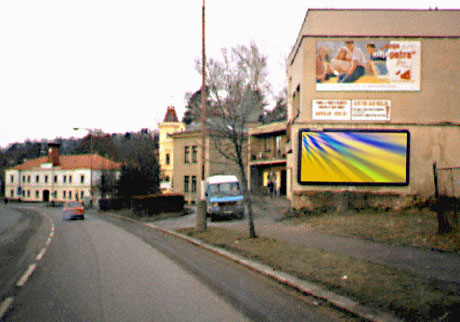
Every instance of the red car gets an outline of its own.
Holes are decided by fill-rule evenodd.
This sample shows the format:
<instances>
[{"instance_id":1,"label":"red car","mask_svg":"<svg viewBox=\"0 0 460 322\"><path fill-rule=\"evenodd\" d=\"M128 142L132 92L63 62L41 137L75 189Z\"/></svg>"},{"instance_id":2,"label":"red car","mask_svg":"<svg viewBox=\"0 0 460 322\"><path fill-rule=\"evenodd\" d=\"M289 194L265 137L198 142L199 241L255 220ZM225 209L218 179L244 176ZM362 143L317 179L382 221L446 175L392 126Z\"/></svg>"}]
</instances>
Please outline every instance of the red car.
<instances>
[{"instance_id":1,"label":"red car","mask_svg":"<svg viewBox=\"0 0 460 322\"><path fill-rule=\"evenodd\" d=\"M62 212L63 218L74 219L84 219L85 209L84 204L80 201L70 201L65 203Z\"/></svg>"}]
</instances>

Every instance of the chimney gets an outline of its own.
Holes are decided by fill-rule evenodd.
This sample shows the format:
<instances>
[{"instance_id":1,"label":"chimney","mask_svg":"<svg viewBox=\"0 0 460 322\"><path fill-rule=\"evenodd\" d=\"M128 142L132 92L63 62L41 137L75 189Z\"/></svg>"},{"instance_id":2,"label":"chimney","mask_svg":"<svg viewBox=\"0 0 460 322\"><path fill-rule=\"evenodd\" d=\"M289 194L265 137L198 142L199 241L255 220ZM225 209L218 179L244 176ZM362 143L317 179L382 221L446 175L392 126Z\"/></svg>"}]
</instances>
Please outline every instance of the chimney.
<instances>
[{"instance_id":1,"label":"chimney","mask_svg":"<svg viewBox=\"0 0 460 322\"><path fill-rule=\"evenodd\" d=\"M56 143L48 143L48 163L52 163L53 166L56 166L60 164L59 161L59 150L60 144Z\"/></svg>"}]
</instances>

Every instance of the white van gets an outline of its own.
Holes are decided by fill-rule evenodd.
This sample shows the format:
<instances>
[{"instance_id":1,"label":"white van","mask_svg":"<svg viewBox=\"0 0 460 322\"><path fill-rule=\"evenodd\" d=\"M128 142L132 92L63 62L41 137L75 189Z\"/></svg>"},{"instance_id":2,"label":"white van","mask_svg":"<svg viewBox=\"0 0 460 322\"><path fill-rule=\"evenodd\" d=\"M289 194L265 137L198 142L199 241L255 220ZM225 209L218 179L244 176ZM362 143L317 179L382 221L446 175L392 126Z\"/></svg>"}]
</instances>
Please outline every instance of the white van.
<instances>
[{"instance_id":1,"label":"white van","mask_svg":"<svg viewBox=\"0 0 460 322\"><path fill-rule=\"evenodd\" d=\"M245 206L243 200L243 196L239 181L235 175L216 175L209 177L206 181L205 195L206 199L207 213L211 218L211 221L215 221L218 218L230 218L235 217L240 219L244 218L245 210Z\"/></svg>"}]
</instances>

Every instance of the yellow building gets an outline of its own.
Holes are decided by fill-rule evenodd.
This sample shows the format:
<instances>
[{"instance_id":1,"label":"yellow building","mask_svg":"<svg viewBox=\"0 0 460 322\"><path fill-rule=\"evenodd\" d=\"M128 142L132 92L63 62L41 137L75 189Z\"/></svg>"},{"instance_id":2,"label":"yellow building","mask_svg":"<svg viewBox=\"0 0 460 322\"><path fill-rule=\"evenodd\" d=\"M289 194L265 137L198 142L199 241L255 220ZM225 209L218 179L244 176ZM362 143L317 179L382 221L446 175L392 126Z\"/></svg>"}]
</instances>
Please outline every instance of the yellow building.
<instances>
[{"instance_id":1,"label":"yellow building","mask_svg":"<svg viewBox=\"0 0 460 322\"><path fill-rule=\"evenodd\" d=\"M460 10L350 10L316 9L308 11L288 60L288 135L290 139L287 143L287 195L295 208L316 206L322 202L333 206L341 203L346 206L366 205L388 207L400 207L423 201L434 195L433 166L435 162L441 167L459 166L460 154L458 143L460 139L460 40ZM454 179L453 184L458 187L459 181Z\"/></svg>"},{"instance_id":2,"label":"yellow building","mask_svg":"<svg viewBox=\"0 0 460 322\"><path fill-rule=\"evenodd\" d=\"M174 152L174 170L172 178L173 193L183 193L185 201L189 204L197 204L201 197L202 167L201 159L202 147L202 137L200 129L188 129L188 130L175 133L170 136L173 140ZM236 164L224 158L216 149L215 144L226 144L222 141L218 142L206 135L206 142L205 140L206 149L204 161L205 165L204 168L205 174L204 178L214 175L220 174L227 175L235 175L240 178L240 171ZM248 155L245 151L245 159Z\"/></svg>"},{"instance_id":3,"label":"yellow building","mask_svg":"<svg viewBox=\"0 0 460 322\"><path fill-rule=\"evenodd\" d=\"M160 179L161 181L161 187L163 191L170 191L172 182L173 170L173 161L174 157L173 140L170 136L171 134L183 131L185 130L185 125L183 122L179 122L174 106L169 106L165 115L163 122L159 123L159 161L161 169Z\"/></svg>"}]
</instances>

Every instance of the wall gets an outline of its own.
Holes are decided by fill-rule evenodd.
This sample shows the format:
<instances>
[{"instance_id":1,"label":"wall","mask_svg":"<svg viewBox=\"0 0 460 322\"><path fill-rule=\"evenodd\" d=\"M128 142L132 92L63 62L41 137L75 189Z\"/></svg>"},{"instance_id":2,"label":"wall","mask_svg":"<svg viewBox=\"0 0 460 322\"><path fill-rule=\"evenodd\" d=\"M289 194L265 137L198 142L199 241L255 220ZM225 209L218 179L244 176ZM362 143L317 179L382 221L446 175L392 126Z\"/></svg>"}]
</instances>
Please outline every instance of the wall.
<instances>
[{"instance_id":1,"label":"wall","mask_svg":"<svg viewBox=\"0 0 460 322\"><path fill-rule=\"evenodd\" d=\"M316 90L315 69L316 41L341 40L335 38L305 37L295 59L288 69L289 85L289 109L290 120L294 123L291 127L291 140L288 144L287 150L293 149L288 155L288 196L296 208L313 206L315 195L318 201L321 195L329 194L338 195L351 191L365 199L372 198L379 204L390 204L394 207L400 207L426 199L434 194L432 163L436 161L439 167L460 166L460 154L458 143L460 139L460 107L460 92L457 87L460 82L460 40L456 38L410 38L411 41L421 41L421 74L420 91L332 91L324 92ZM408 186L315 186L299 184L297 179L298 163L298 130L311 127L328 128L379 129L402 129L410 131L410 178ZM312 119L312 103L313 99L330 99L351 100L358 99L373 100L382 99L391 101L391 117L389 121L320 121ZM297 118L293 98L297 86L301 87L300 104L300 113ZM362 37L358 40L371 42L381 38Z\"/></svg>"}]
</instances>

